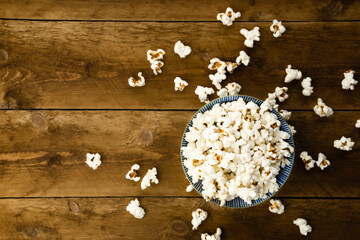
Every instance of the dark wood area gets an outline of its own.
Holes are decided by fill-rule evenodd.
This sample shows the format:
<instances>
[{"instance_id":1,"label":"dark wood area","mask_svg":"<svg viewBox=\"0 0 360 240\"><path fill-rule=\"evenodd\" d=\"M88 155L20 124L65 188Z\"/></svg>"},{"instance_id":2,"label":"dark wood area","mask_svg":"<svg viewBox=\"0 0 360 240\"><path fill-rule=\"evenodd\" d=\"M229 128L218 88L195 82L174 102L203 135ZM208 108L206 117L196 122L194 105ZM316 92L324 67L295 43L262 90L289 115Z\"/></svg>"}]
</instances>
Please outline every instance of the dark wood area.
<instances>
[{"instance_id":1,"label":"dark wood area","mask_svg":"<svg viewBox=\"0 0 360 240\"><path fill-rule=\"evenodd\" d=\"M3 210L0 216L0 222L2 226L0 239L132 239L154 239L161 240L200 239L201 232L214 232L218 226L223 229L222 239L273 239L305 239L300 235L298 227L291 222L299 216L306 218L313 228L313 232L308 235L306 239L326 240L331 239L350 239L358 232L360 208L360 200L314 199L281 199L287 207L283 215L272 214L268 210L268 204L264 204L248 209L237 209L221 208L214 204L206 202L199 198L152 198L140 198L141 205L146 209L146 215L142 220L136 219L124 211L128 203L133 198L104 198L16 199L6 199L0 200L0 206ZM200 207L208 212L208 217L202 224L196 232L191 229L191 211Z\"/></svg>"},{"instance_id":2,"label":"dark wood area","mask_svg":"<svg viewBox=\"0 0 360 240\"><path fill-rule=\"evenodd\" d=\"M156 240L199 239L203 232L214 233L217 227L223 228L222 240L243 239L304 239L292 221L299 217L307 219L313 230L305 239L353 239L360 234L360 130L353 125L360 116L360 83L353 92L341 89L342 73L349 69L360 71L360 1L319 0L288 1L284 0L216 1L196 1L164 0L160 1L72 0L66 1L36 0L0 1L0 239L117 239ZM184 128L196 110L202 106L194 92L197 85L210 86L208 63L214 57L234 61L240 50L245 50L251 58L249 66L241 66L223 83L238 82L242 87L241 93L263 99L278 86L288 86L290 98L279 107L293 111L290 123L296 127L295 144L296 157L292 172L286 184L276 195L285 204L285 213L281 215L268 212L269 201L248 209L221 208L213 203L205 202L197 192L186 193L185 189L188 184L180 162L179 149ZM134 163L140 164L139 175L144 176L148 168L157 167L160 183L142 191L139 184L125 179L125 175ZM311 76L315 92L309 97L302 96L300 81L284 84L285 70L288 64L302 71L304 77ZM323 171L316 167L307 172L299 156L302 151L308 151L315 159L320 151L331 161L331 165ZM165 49L163 73L154 76L146 59L146 50L159 48ZM242 28L251 28L260 26L261 42L255 42L253 50L244 46L244 37L238 32ZM229 6L243 14L232 26L226 27L216 20L217 13L223 12ZM336 111L330 118L319 118L312 110L319 96ZM199 207L209 212L209 218L195 231L191 230L191 212ZM143 219L136 219L126 211L127 204L137 197L147 213ZM344 135L355 140L354 151L344 152L333 148L333 141ZM95 172L85 164L86 152L100 152L103 163ZM192 47L192 53L185 59L180 59L173 51L174 43L179 40ZM273 18L282 20L287 30L281 38L275 39L269 29ZM142 88L130 88L127 79L136 75L140 70L146 78L146 85ZM178 76L188 81L190 85L182 92L175 92L173 79ZM355 74L355 79L360 80L359 74Z\"/></svg>"},{"instance_id":3,"label":"dark wood area","mask_svg":"<svg viewBox=\"0 0 360 240\"><path fill-rule=\"evenodd\" d=\"M358 11L360 4L358 1L350 0L341 1L337 0L304 0L300 1L282 0L249 0L243 1L233 0L225 1L214 0L206 1L202 0L198 1L166 0L137 0L129 1L107 0L63 0L59 1L45 0L22 0L12 1L0 0L1 5L0 14L2 18L28 19L81 20L97 20L101 21L105 20L140 21L216 21L216 13L223 12L230 5L234 10L238 9L242 15L237 21L271 21L275 18L287 21L329 21L360 20Z\"/></svg>"},{"instance_id":4,"label":"dark wood area","mask_svg":"<svg viewBox=\"0 0 360 240\"><path fill-rule=\"evenodd\" d=\"M287 31L280 39L275 39L269 29L271 23L236 23L229 27L223 26L220 22L200 23L86 22L0 21L0 30L3 40L0 45L8 54L8 58L0 70L0 107L5 108L106 109L197 109L202 106L194 92L197 85L212 86L208 76L211 72L207 67L210 59L214 57L234 61L241 50L245 50L251 58L249 67L240 66L227 79L224 84L236 81L243 87L240 93L263 99L278 86L284 86L285 70L288 64L301 70L305 77L309 76L313 79L314 93L311 97L305 97L301 94L302 88L298 80L288 84L290 97L282 106L288 109L312 109L316 102L317 97L322 97L325 102L334 109L360 110L360 87L351 92L340 89L344 71L355 68L359 65L360 22L286 23ZM154 75L146 58L146 50L162 48L166 51L163 73L159 75ZM261 41L256 43L253 49L244 47L244 37L238 32L242 28L253 28L255 25L261 28ZM173 51L174 43L180 39L194 50L186 59L180 59ZM142 88L133 88L128 85L128 78L135 75L141 70L146 80L146 86ZM190 85L182 92L175 92L173 79L178 76L188 81Z\"/></svg>"}]
</instances>

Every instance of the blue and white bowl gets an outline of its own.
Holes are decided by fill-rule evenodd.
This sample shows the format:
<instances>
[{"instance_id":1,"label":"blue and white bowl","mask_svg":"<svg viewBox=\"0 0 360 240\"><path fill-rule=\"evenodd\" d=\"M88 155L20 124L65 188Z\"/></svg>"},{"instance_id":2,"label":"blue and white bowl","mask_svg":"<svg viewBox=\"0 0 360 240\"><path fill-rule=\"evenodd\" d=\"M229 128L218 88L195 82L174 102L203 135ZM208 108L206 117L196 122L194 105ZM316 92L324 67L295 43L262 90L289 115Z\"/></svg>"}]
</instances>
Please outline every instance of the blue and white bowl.
<instances>
[{"instance_id":1,"label":"blue and white bowl","mask_svg":"<svg viewBox=\"0 0 360 240\"><path fill-rule=\"evenodd\" d=\"M229 96L221 98L216 99L210 102L198 110L191 119L187 125L182 138L181 147L185 147L188 143L185 139L185 135L189 130L193 123L193 120L197 113L203 113L211 109L215 104L219 104L229 102L236 101L241 97L247 103L251 101L260 106L264 102L260 100L253 97L242 95L238 95L234 96ZM259 204L267 200L273 196L276 192L272 193L266 193L267 197L254 200L249 204L239 197L232 199L234 200L226 201L225 206L233 208L245 208L254 206ZM295 150L289 158L290 164L280 169L279 173L276 178L279 186L279 190L285 183L289 176L293 166ZM295 149L293 137L289 127L285 120L282 117L276 110L272 109L271 112L277 115L278 119L281 123L280 129L290 134L290 138L286 141ZM202 182L201 180L194 184L191 177L188 174L188 169L185 167L184 162L185 158L183 154L182 150L180 150L181 162L186 176L198 193L202 195ZM220 205L220 201L217 199L212 199L211 201L219 205Z\"/></svg>"}]
</instances>

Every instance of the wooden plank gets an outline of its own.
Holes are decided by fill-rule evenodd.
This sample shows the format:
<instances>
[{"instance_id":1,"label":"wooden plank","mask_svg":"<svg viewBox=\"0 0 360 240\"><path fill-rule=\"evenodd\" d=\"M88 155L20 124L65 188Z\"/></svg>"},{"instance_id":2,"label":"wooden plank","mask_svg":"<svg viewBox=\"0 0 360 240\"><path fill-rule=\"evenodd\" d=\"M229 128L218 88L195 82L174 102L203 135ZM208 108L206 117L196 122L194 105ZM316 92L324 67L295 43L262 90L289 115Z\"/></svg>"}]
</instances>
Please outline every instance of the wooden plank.
<instances>
[{"instance_id":1,"label":"wooden plank","mask_svg":"<svg viewBox=\"0 0 360 240\"><path fill-rule=\"evenodd\" d=\"M327 104L335 109L360 109L359 97L360 87L353 91L341 90L341 83L343 72L350 68L358 70L360 49L360 22L324 23L287 23L288 31L279 39L275 39L269 30L269 23L237 23L230 29L216 23L124 23L50 22L0 21L1 42L0 48L6 51L8 58L0 67L0 103L3 108L49 108L64 109L68 108L89 109L197 109L202 106L194 92L197 85L212 86L207 76L211 73L207 68L210 58L217 57L227 60L235 60L240 50L244 48L251 57L251 61L248 67L242 66L231 75L224 84L234 81L239 82L243 87L241 93L263 99L278 86L284 86L285 68L289 64L302 70L305 76L312 76L315 93L310 97L301 96L302 88L298 80L289 84L290 99L283 105L288 109L312 109L316 102L317 97L322 97ZM163 73L157 76L153 75L146 58L146 50L163 48L167 51ZM245 49L243 36L239 34L239 29L243 27L251 28L257 25L261 26L262 40L252 49ZM179 38L193 47L193 53L186 59L181 59L173 53L173 45ZM143 72L147 82L145 87L134 89L129 86L127 80L131 76L135 76L139 71ZM173 80L177 75L189 81L189 86L182 92L175 92Z\"/></svg>"},{"instance_id":2,"label":"wooden plank","mask_svg":"<svg viewBox=\"0 0 360 240\"><path fill-rule=\"evenodd\" d=\"M179 153L180 143L184 128L194 113L190 111L70 111L2 111L0 117L0 197L52 197L75 196L199 196L196 192L186 193L185 189L188 184L180 162ZM359 169L359 147L360 131L354 127L355 120L360 118L360 112L338 111L329 119L321 119L312 112L295 111L291 122L299 132L295 135L296 157L294 168L288 181L277 195L285 197L360 197L360 184L355 184L360 177ZM125 175L134 163L142 165L139 174L143 177L148 168L157 167L160 183L142 191L139 184L125 179ZM305 150L315 158L320 151L326 154L332 163L324 172L317 168L307 171L299 158L300 152ZM352 152L343 152L332 147L333 141L343 135L350 136L357 144ZM95 172L84 163L86 152L99 152L102 156L103 163Z\"/></svg>"},{"instance_id":3,"label":"wooden plank","mask_svg":"<svg viewBox=\"0 0 360 240\"><path fill-rule=\"evenodd\" d=\"M271 21L275 18L290 21L319 21L342 20L360 20L358 12L360 5L358 1L334 1L328 0L324 1L306 0L296 2L292 1L280 0L268 1L264 0L238 1L234 0L228 1L197 1L161 0L145 1L135 0L130 2L109 0L105 1L87 0L56 1L46 0L24 0L12 1L0 0L1 7L0 17L4 18L37 19L91 20L102 20L151 21L216 21L216 14L224 11L230 5L234 10L241 11L242 15L239 21Z\"/></svg>"},{"instance_id":4,"label":"wooden plank","mask_svg":"<svg viewBox=\"0 0 360 240\"><path fill-rule=\"evenodd\" d=\"M291 222L300 216L306 219L313 229L306 239L349 239L360 234L360 210L360 200L283 199L285 207L285 213L281 215L273 214L268 211L268 202L252 208L244 209L237 209L221 208L212 203L208 203L201 199L185 198L140 198L140 203L147 213L143 219L136 219L125 210L131 198L110 199L94 198L73 199L0 199L0 205L2 212L0 219L0 239L26 239L30 238L43 239L141 239L145 236L150 240L175 239L200 239L201 233L208 232L213 233L218 226L223 229L222 239L237 239L240 235L244 239L270 239L303 239L298 227ZM200 207L208 212L208 217L196 231L191 230L191 212Z\"/></svg>"}]
</instances>

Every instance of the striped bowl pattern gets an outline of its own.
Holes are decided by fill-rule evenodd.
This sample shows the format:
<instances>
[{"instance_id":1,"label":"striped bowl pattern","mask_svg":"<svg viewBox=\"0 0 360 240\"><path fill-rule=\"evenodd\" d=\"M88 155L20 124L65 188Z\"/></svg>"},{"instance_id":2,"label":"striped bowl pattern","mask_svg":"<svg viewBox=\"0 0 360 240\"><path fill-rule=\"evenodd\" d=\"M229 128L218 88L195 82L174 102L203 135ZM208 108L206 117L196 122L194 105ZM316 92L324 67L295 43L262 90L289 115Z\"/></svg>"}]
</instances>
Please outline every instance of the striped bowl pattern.
<instances>
[{"instance_id":1,"label":"striped bowl pattern","mask_svg":"<svg viewBox=\"0 0 360 240\"><path fill-rule=\"evenodd\" d=\"M211 109L215 104L219 104L229 102L236 101L241 97L247 103L251 101L255 103L260 106L264 102L251 96L239 95L234 96L229 96L221 98L218 98L210 102L198 110L191 119L187 125L182 138L181 147L185 147L188 143L185 139L185 135L189 130L193 123L193 119L196 117L197 113L203 113ZM251 204L247 203L239 197L232 199L234 200L226 201L225 206L232 208L246 208L254 206L259 204L267 200L273 196L276 192L272 193L266 193L267 197L255 200L253 200ZM285 167L280 169L279 173L276 178L279 186L279 191L284 184L288 178L292 169L294 158L295 150L289 158L290 164ZM286 141L295 149L293 137L289 127L285 120L281 116L276 110L272 109L271 112L277 115L278 119L281 123L280 129L290 134L290 138ZM201 180L194 184L191 177L188 174L188 169L185 167L184 162L185 159L183 155L182 150L180 150L181 162L186 176L189 181L199 194L202 195L202 182ZM211 201L219 205L220 205L220 201L217 199L212 199Z\"/></svg>"}]
</instances>

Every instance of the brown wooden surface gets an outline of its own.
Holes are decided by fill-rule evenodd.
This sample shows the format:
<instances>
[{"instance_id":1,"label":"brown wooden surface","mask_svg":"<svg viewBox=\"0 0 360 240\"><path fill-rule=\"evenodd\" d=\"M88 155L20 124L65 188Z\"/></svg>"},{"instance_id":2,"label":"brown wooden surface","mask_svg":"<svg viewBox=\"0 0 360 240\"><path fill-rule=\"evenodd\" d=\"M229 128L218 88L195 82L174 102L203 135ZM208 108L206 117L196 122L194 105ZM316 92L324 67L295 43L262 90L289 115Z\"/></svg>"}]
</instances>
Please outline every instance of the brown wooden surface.
<instances>
[{"instance_id":1,"label":"brown wooden surface","mask_svg":"<svg viewBox=\"0 0 360 240\"><path fill-rule=\"evenodd\" d=\"M210 58L217 57L228 60L235 60L240 50L244 50L252 57L248 67L240 66L224 83L235 81L244 86L240 93L264 99L278 86L284 86L285 68L291 64L313 79L314 93L310 98L301 94L302 88L299 81L288 84L290 99L283 104L284 108L299 109L312 109L316 102L317 97L322 97L327 104L335 109L360 109L360 87L353 91L341 90L341 83L343 72L350 68L359 71L360 56L360 22L324 23L286 23L288 30L280 39L275 39L269 30L270 23L236 23L228 29L218 22L210 23L158 23L40 22L18 21L0 21L0 30L3 40L0 45L8 54L8 61L0 68L0 107L5 108L51 108L64 109L68 108L83 109L197 109L202 106L194 92L197 85L212 86L208 76L211 72L207 68ZM162 48L167 51L162 75L154 76L146 59L146 50ZM238 32L241 27L252 28L256 25L261 27L261 41L256 43L254 49L245 49L244 44L244 37ZM180 38L194 49L187 59L180 59L173 51L174 43ZM146 87L133 89L129 86L127 80L131 76L135 76L141 70L146 79ZM189 81L189 86L182 92L175 92L173 79L177 76Z\"/></svg>"},{"instance_id":2,"label":"brown wooden surface","mask_svg":"<svg viewBox=\"0 0 360 240\"><path fill-rule=\"evenodd\" d=\"M237 239L304 239L292 221L299 217L306 218L313 229L306 239L352 239L360 234L360 187L358 183L360 179L360 131L353 126L360 117L360 85L353 91L341 90L342 73L349 68L360 71L360 1L319 0L287 1L283 0L215 1L196 1L164 0L158 1L72 0L66 1L36 0L0 1L0 239L146 239L153 240L199 239L202 232L214 233L217 226L223 229L222 240ZM205 202L197 192L186 193L185 189L188 184L179 159L179 147L184 128L195 111L202 106L193 92L197 85L210 86L208 64L210 58L217 57L227 60L235 60L240 50L244 50L252 57L249 66L237 68L225 83L236 81L242 85L241 93L263 99L278 86L288 86L290 97L280 108L294 110L290 121L296 128L296 159L290 178L277 195L285 204L285 213L281 215L272 214L267 210L269 202L247 209L229 209ZM133 163L141 164L140 177L150 168L157 167L160 183L141 192L140 184L125 179L125 175ZM311 97L302 97L300 81L284 84L285 68L289 63L313 79L314 93ZM321 151L331 160L331 166L322 171L316 167L307 172L298 156L302 150L314 157ZM164 73L154 76L146 59L146 50L159 48L166 49ZM216 14L225 10L229 5L243 14L231 27L226 27L216 20ZM240 29L260 26L261 40L250 49L244 47L244 37L238 33ZM333 117L321 119L311 110L319 96L335 110ZM209 212L209 217L196 232L191 230L191 212L200 206ZM137 220L125 210L127 203L137 197L147 212L143 220ZM350 137L356 142L353 152L345 152L332 148L333 141L344 135ZM103 163L95 172L84 163L86 152L100 152ZM186 59L180 59L173 51L174 43L180 39L194 50ZM284 21L287 30L280 39L275 39L269 29L273 18ZM147 85L142 88L130 88L126 80L140 71L144 73ZM190 85L182 92L175 92L173 80L177 75L188 81Z\"/></svg>"},{"instance_id":3,"label":"brown wooden surface","mask_svg":"<svg viewBox=\"0 0 360 240\"><path fill-rule=\"evenodd\" d=\"M2 111L0 117L0 146L2 150L0 154L0 197L50 197L85 196L199 196L196 192L188 193L184 190L188 184L179 159L179 148L182 135L187 122L195 112L191 111L30 111ZM356 119L360 118L360 112L336 111L331 119L320 119L314 112L294 111L291 122L299 132L295 135L296 155L295 165L290 178L278 195L289 197L360 197L360 184L352 184L360 178L360 172L352 170L360 168L358 144L353 152L345 153L332 147L333 141L344 135L359 139L360 133L354 126ZM135 162L142 166L139 172L142 177L150 167L157 166L160 183L144 191L140 189L140 184L126 180L124 176ZM318 167L307 172L299 157L300 151L307 151L316 159L319 152L323 152L331 160L331 166L322 172ZM103 164L95 172L85 164L85 155L87 151L101 153ZM344 126L341 128L333 128L333 126ZM313 127L321 124L321 128Z\"/></svg>"},{"instance_id":4,"label":"brown wooden surface","mask_svg":"<svg viewBox=\"0 0 360 240\"><path fill-rule=\"evenodd\" d=\"M268 204L262 204L252 208L239 210L227 208L223 209L212 203L208 203L201 199L187 198L158 198L139 198L140 203L145 208L146 214L144 218L140 220L130 216L125 210L128 202L134 198L88 198L48 199L0 199L0 206L3 210L0 216L0 239L123 239L127 240L134 239L153 239L162 240L199 239L202 232L214 232L218 226L223 229L222 239L304 239L299 232L299 228L291 222L300 216L306 218L314 230L305 239L327 240L332 239L353 239L354 235L358 233L360 200L312 199L281 199L286 207L284 215L273 214L268 211ZM208 217L196 231L191 230L191 211L199 207L209 212Z\"/></svg>"},{"instance_id":5,"label":"brown wooden surface","mask_svg":"<svg viewBox=\"0 0 360 240\"><path fill-rule=\"evenodd\" d=\"M158 21L216 21L216 14L225 10L229 6L243 15L237 21L271 21L275 18L286 21L319 21L342 20L359 20L360 16L358 11L360 4L358 1L350 0L341 1L337 0L304 0L300 1L280 0L248 0L244 1L232 0L226 2L217 0L205 1L159 0L134 0L130 1L106 0L99 1L93 0L69 0L63 1L41 0L22 0L12 1L0 0L0 17L5 18L30 19L52 19L75 20L103 20Z\"/></svg>"}]
</instances>

